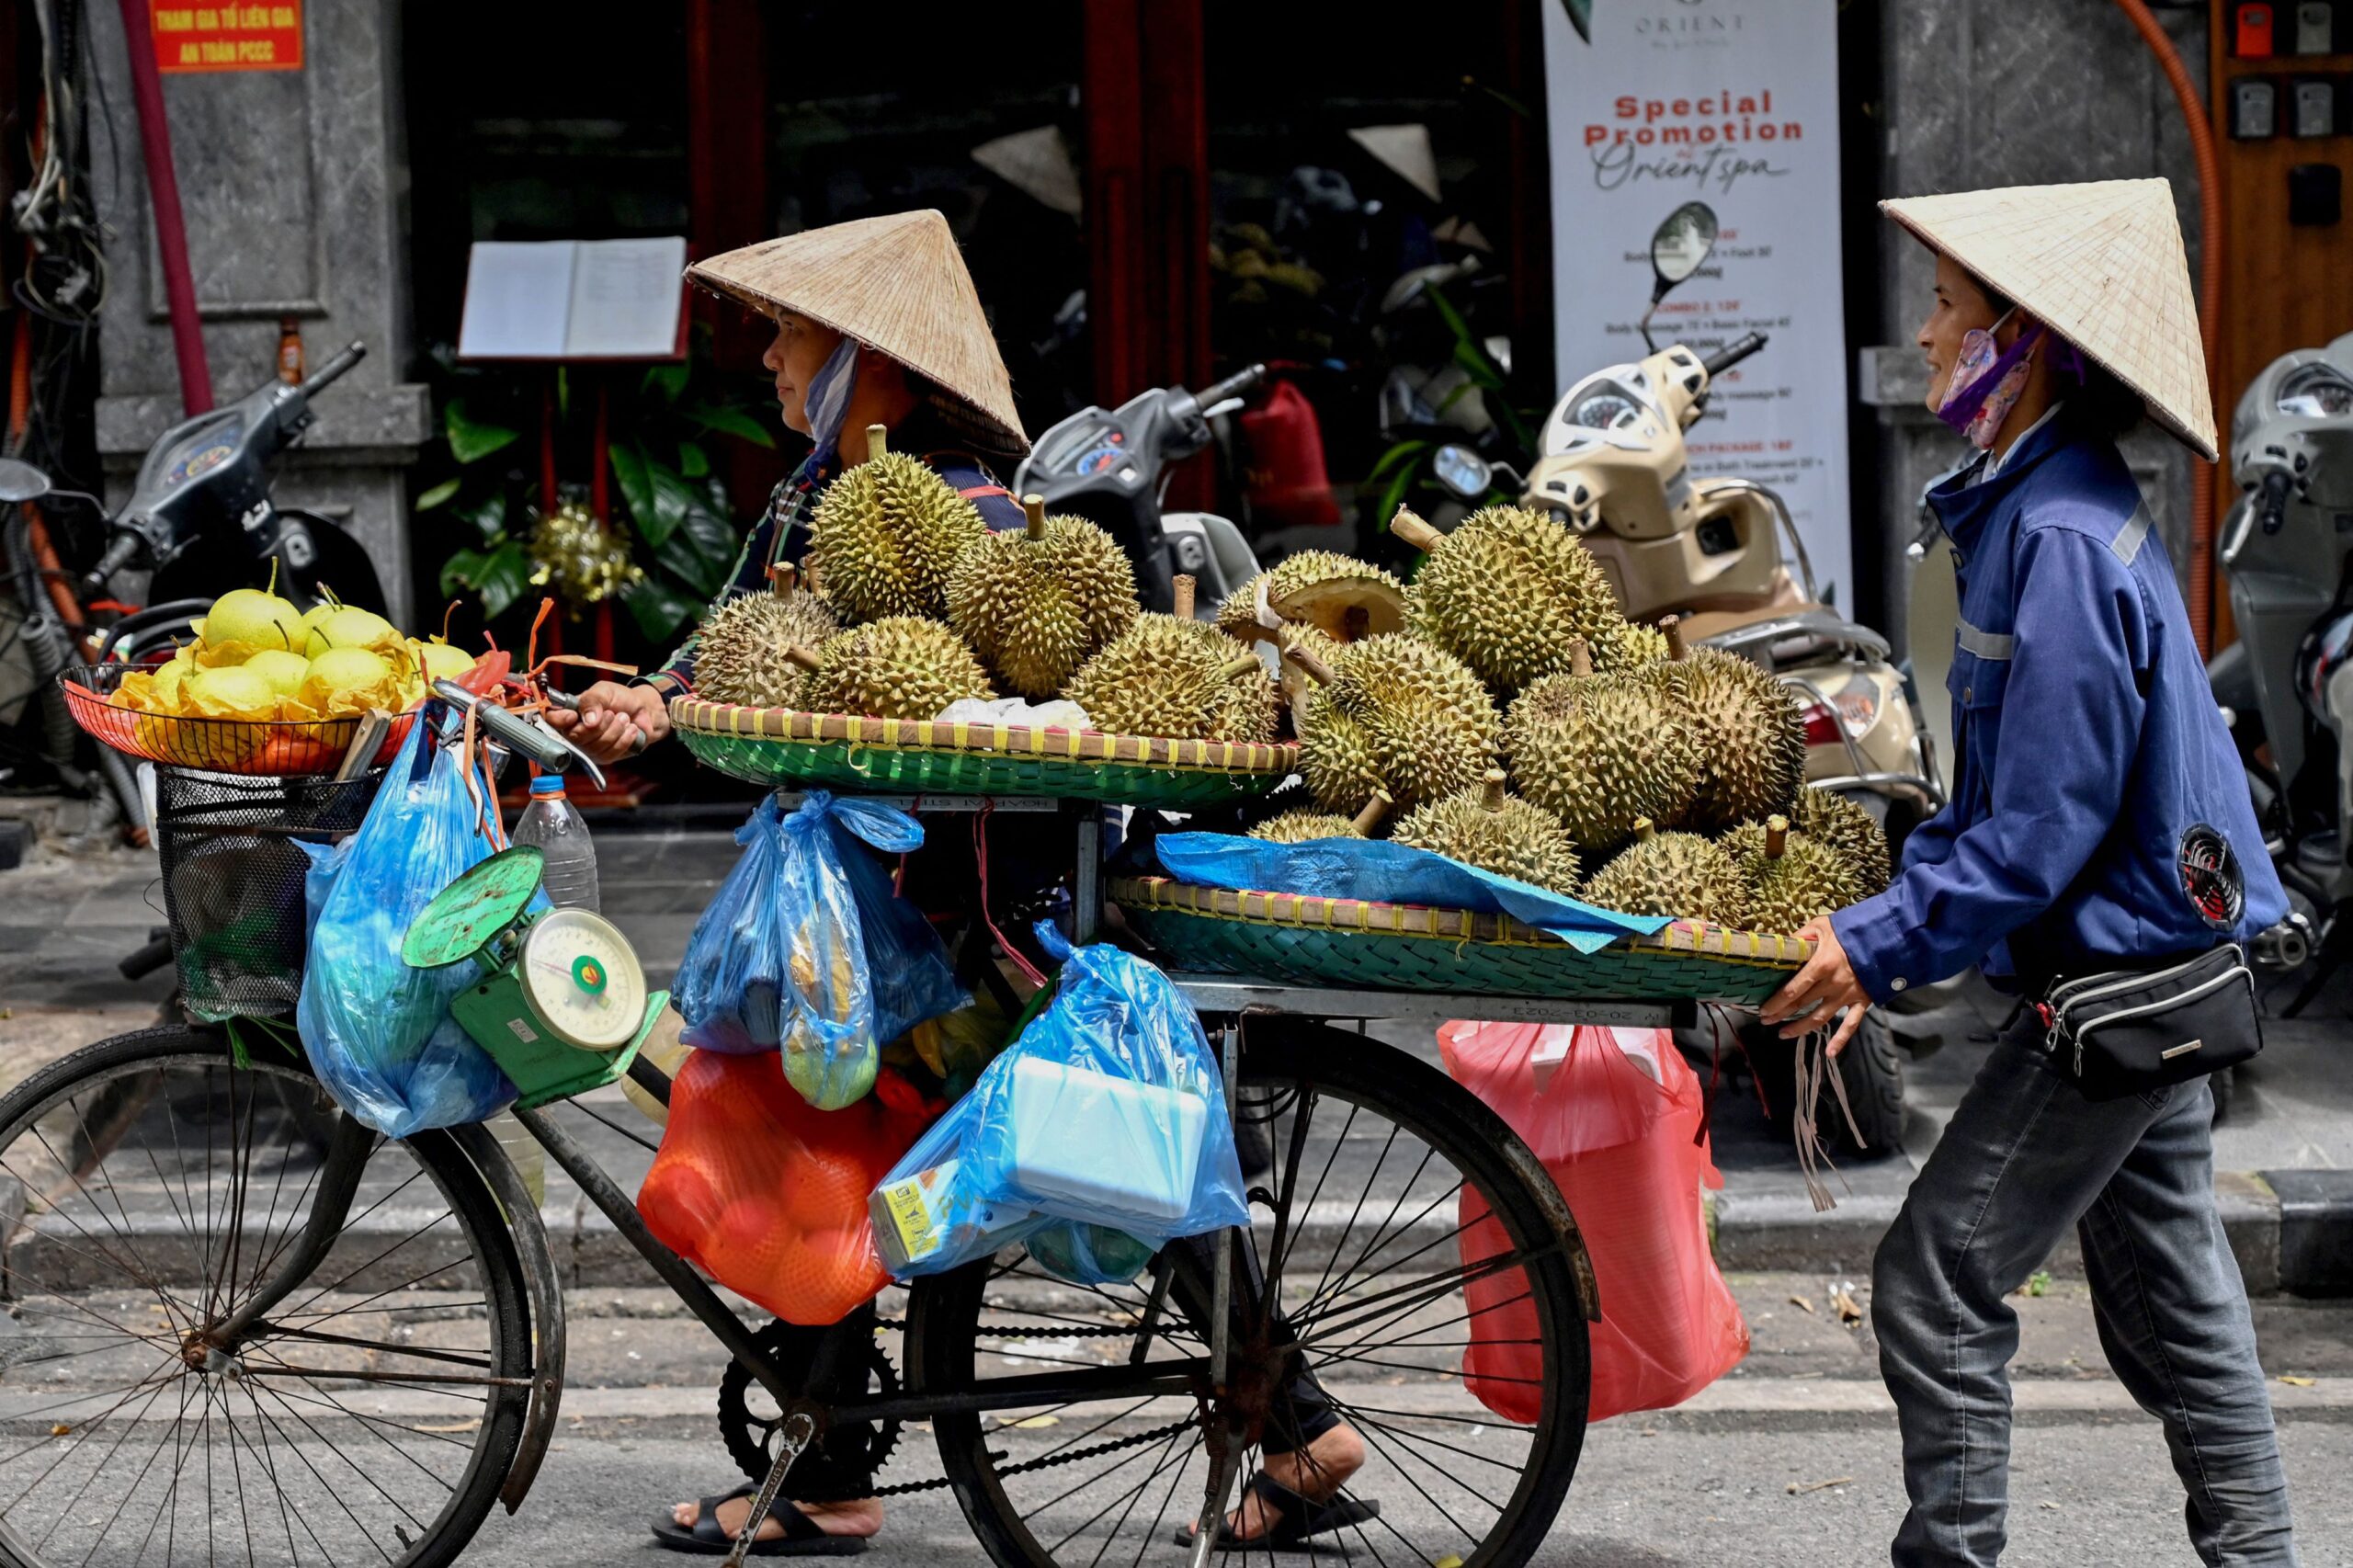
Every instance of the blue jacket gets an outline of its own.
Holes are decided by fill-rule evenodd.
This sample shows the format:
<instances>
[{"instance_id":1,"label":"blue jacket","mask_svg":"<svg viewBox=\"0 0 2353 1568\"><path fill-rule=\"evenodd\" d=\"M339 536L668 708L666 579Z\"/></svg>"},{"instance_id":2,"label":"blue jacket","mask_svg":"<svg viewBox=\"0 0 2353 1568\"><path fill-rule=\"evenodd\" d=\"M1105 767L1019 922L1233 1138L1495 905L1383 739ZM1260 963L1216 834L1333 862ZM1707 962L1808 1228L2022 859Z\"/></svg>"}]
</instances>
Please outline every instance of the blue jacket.
<instances>
[{"instance_id":1,"label":"blue jacket","mask_svg":"<svg viewBox=\"0 0 2353 1568\"><path fill-rule=\"evenodd\" d=\"M2286 905L2254 814L2241 764L2212 696L2167 556L2133 480L2111 441L2071 427L2064 410L2024 437L1992 479L1978 463L1932 484L1926 497L1956 551L1962 623L1949 677L1955 728L1951 801L1907 839L1901 871L1887 891L1836 915L1832 922L1864 989L1876 999L1981 963L1986 974L2029 982L2206 949L2227 936L2248 937L2283 916ZM2222 842L2234 856L2245 891L2239 910L2193 900L2181 864L2186 848L2211 856Z\"/></svg>"}]
</instances>

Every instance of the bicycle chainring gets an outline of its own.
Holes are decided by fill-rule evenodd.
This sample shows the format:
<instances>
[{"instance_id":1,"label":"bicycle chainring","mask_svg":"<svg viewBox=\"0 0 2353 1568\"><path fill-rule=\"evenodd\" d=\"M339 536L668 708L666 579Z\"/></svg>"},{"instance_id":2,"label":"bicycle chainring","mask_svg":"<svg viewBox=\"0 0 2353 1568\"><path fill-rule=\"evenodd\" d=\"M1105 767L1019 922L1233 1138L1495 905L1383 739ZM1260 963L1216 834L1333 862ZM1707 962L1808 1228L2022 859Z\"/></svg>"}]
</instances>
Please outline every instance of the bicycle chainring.
<instances>
[{"instance_id":1,"label":"bicycle chainring","mask_svg":"<svg viewBox=\"0 0 2353 1568\"><path fill-rule=\"evenodd\" d=\"M876 1494L873 1477L890 1459L901 1434L901 1423L892 1421L833 1423L794 1465L786 1481L785 1494L797 1501L818 1503L849 1502ZM780 1414L756 1415L750 1403L756 1389L765 1405L770 1399L741 1362L731 1358L721 1379L718 1393L718 1422L731 1459L755 1483L765 1480L774 1457L773 1443L784 1419ZM804 1327L778 1321L766 1325L755 1337L797 1394L807 1394L812 1363L823 1337L835 1329ZM901 1388L895 1366L879 1341L871 1341L866 1382L869 1392L893 1395Z\"/></svg>"}]
</instances>

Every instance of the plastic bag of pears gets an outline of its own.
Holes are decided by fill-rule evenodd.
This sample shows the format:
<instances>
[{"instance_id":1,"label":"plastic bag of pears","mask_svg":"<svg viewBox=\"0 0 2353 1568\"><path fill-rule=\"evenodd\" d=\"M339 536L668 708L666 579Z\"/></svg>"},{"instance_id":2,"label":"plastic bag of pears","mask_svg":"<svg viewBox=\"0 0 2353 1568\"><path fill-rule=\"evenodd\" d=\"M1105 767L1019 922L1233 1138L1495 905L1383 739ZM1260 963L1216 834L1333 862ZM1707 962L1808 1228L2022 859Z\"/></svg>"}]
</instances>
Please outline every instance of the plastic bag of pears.
<instances>
[{"instance_id":1,"label":"plastic bag of pears","mask_svg":"<svg viewBox=\"0 0 2353 1568\"><path fill-rule=\"evenodd\" d=\"M686 1023L680 1038L688 1046L731 1053L781 1051L785 1077L813 1107L835 1110L867 1096L880 1068L882 1043L966 1003L940 939L912 903L895 895L891 871L870 849L898 855L921 846L923 830L914 818L894 808L810 791L798 810L787 814L772 797L760 804L736 835L745 851L698 922L674 985L674 1001Z\"/></svg>"}]
</instances>

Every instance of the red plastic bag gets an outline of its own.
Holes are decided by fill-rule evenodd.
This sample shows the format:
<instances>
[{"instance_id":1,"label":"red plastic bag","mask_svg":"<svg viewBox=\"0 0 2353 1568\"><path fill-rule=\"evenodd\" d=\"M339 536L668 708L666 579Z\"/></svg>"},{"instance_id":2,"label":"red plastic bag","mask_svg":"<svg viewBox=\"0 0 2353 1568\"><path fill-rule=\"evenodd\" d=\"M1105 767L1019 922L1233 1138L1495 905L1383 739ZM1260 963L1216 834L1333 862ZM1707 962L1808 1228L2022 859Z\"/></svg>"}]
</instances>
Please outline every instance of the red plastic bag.
<instances>
[{"instance_id":1,"label":"red plastic bag","mask_svg":"<svg viewBox=\"0 0 2353 1568\"><path fill-rule=\"evenodd\" d=\"M664 1140L639 1195L639 1208L654 1237L715 1278L787 1322L813 1326L832 1324L875 1295L890 1279L873 1246L867 1196L928 1124L934 1111L916 1096L878 1092L839 1111L818 1110L788 1085L776 1055L740 1056L696 1050L675 1078Z\"/></svg>"},{"instance_id":2,"label":"red plastic bag","mask_svg":"<svg viewBox=\"0 0 2353 1568\"><path fill-rule=\"evenodd\" d=\"M1704 1090L1665 1031L1455 1021L1438 1035L1448 1071L1503 1117L1547 1165L1578 1223L1599 1288L1602 1320L1591 1325L1592 1382L1588 1419L1678 1404L1736 1365L1748 1351L1749 1332L1711 1255L1699 1199L1699 1185L1722 1186L1701 1132ZM1524 1278L1517 1269L1473 1281L1466 1289L1470 1313L1481 1327L1463 1356L1465 1386L1500 1417L1528 1425L1539 1417L1537 1325ZM1509 1251L1509 1241L1475 1190L1466 1187L1461 1199L1461 1249L1466 1267ZM1558 1061L1540 1088L1539 1062Z\"/></svg>"},{"instance_id":3,"label":"red plastic bag","mask_svg":"<svg viewBox=\"0 0 2353 1568\"><path fill-rule=\"evenodd\" d=\"M1254 523L1262 529L1338 526L1342 517L1330 484L1319 420L1314 407L1293 381L1273 381L1263 402L1238 415L1247 456L1244 478Z\"/></svg>"}]
</instances>

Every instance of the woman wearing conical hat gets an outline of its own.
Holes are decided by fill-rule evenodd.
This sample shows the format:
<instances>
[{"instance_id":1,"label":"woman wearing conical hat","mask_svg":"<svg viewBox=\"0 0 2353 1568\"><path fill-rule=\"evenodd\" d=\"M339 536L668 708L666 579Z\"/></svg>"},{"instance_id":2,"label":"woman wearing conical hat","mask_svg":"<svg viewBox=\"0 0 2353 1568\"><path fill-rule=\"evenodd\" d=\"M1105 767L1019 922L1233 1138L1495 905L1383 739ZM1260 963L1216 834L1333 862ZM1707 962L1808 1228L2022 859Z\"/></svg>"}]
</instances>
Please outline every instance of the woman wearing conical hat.
<instances>
[{"instance_id":1,"label":"woman wearing conical hat","mask_svg":"<svg viewBox=\"0 0 2353 1568\"><path fill-rule=\"evenodd\" d=\"M2210 461L2217 455L2201 342L2169 186L2156 179L2005 189L1887 201L1883 210L1937 253L1935 301L1917 336L1929 362L1929 404L1971 449L1924 497L1955 551L1962 620L1950 676L1955 719L1951 802L1905 843L1902 872L1884 892L1806 927L1817 951L1765 1010L1793 1037L1839 1018L1831 1047L1841 1048L1870 1003L1978 965L1995 985L2034 1004L2070 978L2163 966L2254 936L2286 910L2165 551L2114 440L2144 415ZM2278 1446L2242 1281L2216 1210L2207 1079L2094 1099L2076 1078L2074 1053L2047 1051L2048 1021L2028 1005L1996 1046L1915 1179L1875 1259L1872 1319L1900 1421L1909 1508L1892 1551L1897 1565L1994 1564L2005 1547L2010 1403L2006 1371L2018 1330L2006 1298L2075 1231L2104 1347L2120 1381L2161 1424L2186 1488L2191 1545L2205 1563L2287 1564L2297 1562ZM2252 1004L2232 1031L2252 1036Z\"/></svg>"},{"instance_id":2,"label":"woman wearing conical hat","mask_svg":"<svg viewBox=\"0 0 2353 1568\"><path fill-rule=\"evenodd\" d=\"M767 590L772 565L799 559L806 542L806 523L825 486L847 466L866 460L864 440L842 438L875 424L886 426L890 449L917 455L975 505L992 528L1020 528L1024 515L990 471L989 460L1016 460L1029 449L1014 408L1008 378L976 291L942 214L923 210L853 222L786 236L723 254L689 267L688 278L772 320L776 335L761 362L773 374L782 423L813 442L809 455L776 491L741 553L726 596ZM694 647L691 639L661 669L632 683L598 682L583 692L576 721L560 711L551 716L598 761L615 761L668 735L666 699L694 689Z\"/></svg>"}]
</instances>

